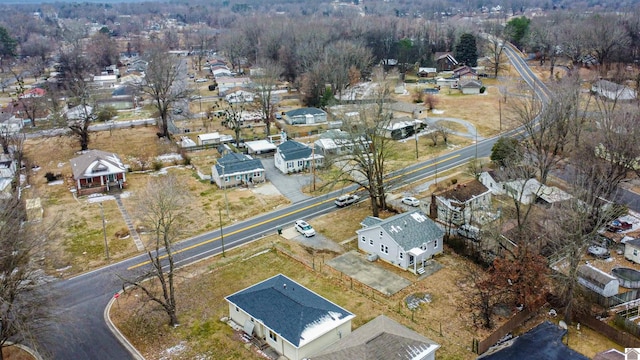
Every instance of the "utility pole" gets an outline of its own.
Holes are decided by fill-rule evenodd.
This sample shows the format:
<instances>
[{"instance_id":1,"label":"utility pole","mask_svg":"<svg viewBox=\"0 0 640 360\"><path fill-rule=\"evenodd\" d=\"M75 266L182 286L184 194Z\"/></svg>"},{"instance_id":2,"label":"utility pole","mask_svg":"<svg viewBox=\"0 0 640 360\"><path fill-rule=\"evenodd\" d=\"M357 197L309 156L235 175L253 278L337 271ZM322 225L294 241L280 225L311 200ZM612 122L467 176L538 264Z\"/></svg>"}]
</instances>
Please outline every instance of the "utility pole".
<instances>
[{"instance_id":1,"label":"utility pole","mask_svg":"<svg viewBox=\"0 0 640 360\"><path fill-rule=\"evenodd\" d=\"M103 205L101 201L99 204L101 211L102 222L103 228L104 241L105 249L105 253L107 261L109 261L110 258L108 245L106 233L106 225L103 207Z\"/></svg>"},{"instance_id":2,"label":"utility pole","mask_svg":"<svg viewBox=\"0 0 640 360\"><path fill-rule=\"evenodd\" d=\"M316 191L316 185L315 166L315 147L313 143L311 143L312 153L312 162L311 167L312 165L313 184L313 191Z\"/></svg>"},{"instance_id":3,"label":"utility pole","mask_svg":"<svg viewBox=\"0 0 640 360\"><path fill-rule=\"evenodd\" d=\"M222 223L222 219L221 210L219 207L219 216L220 228L221 244L222 256L225 257L224 242L223 232Z\"/></svg>"},{"instance_id":4,"label":"utility pole","mask_svg":"<svg viewBox=\"0 0 640 360\"><path fill-rule=\"evenodd\" d=\"M500 98L499 100L499 131L501 134L502 128L502 117L501 102L502 102Z\"/></svg>"},{"instance_id":5,"label":"utility pole","mask_svg":"<svg viewBox=\"0 0 640 360\"><path fill-rule=\"evenodd\" d=\"M221 164L218 165L222 168L222 179L221 183L223 188L223 192L225 200L226 205L226 209L227 217L230 218L229 211L229 204L227 196L226 187L225 166Z\"/></svg>"},{"instance_id":6,"label":"utility pole","mask_svg":"<svg viewBox=\"0 0 640 360\"><path fill-rule=\"evenodd\" d=\"M415 141L415 145L416 161L419 157L418 150L418 128L417 123L414 122L414 129Z\"/></svg>"}]
</instances>

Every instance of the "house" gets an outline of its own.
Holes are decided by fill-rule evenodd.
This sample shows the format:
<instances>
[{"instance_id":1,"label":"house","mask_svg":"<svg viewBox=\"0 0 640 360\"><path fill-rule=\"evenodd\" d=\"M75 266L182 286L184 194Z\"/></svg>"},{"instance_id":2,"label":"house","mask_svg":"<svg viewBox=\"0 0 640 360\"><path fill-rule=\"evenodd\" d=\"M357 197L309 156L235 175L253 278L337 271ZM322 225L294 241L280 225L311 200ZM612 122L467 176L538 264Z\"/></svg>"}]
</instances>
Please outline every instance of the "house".
<instances>
[{"instance_id":1,"label":"house","mask_svg":"<svg viewBox=\"0 0 640 360\"><path fill-rule=\"evenodd\" d=\"M435 360L436 351L440 345L395 321L384 315L381 315L363 325L317 354L310 356L308 360L358 360L381 359L412 360Z\"/></svg>"},{"instance_id":2,"label":"house","mask_svg":"<svg viewBox=\"0 0 640 360\"><path fill-rule=\"evenodd\" d=\"M459 89L463 92L462 93L466 95L475 94L475 95L480 94L481 89L483 86L482 82L478 80L472 80L474 79L470 80L461 80L459 85Z\"/></svg>"},{"instance_id":3,"label":"house","mask_svg":"<svg viewBox=\"0 0 640 360\"><path fill-rule=\"evenodd\" d=\"M327 113L320 109L312 107L308 107L306 108L301 108L288 111L283 118L287 124L292 125L304 125L322 123L327 123Z\"/></svg>"},{"instance_id":4,"label":"house","mask_svg":"<svg viewBox=\"0 0 640 360\"><path fill-rule=\"evenodd\" d=\"M629 240L624 243L625 247L624 251L624 255L625 259L629 260L635 263L640 264L640 237L635 239Z\"/></svg>"},{"instance_id":5,"label":"house","mask_svg":"<svg viewBox=\"0 0 640 360\"><path fill-rule=\"evenodd\" d=\"M436 75L437 74L437 70L436 68L428 67L419 67L417 74L420 77L432 77Z\"/></svg>"},{"instance_id":6,"label":"house","mask_svg":"<svg viewBox=\"0 0 640 360\"><path fill-rule=\"evenodd\" d=\"M196 139L197 141L197 145L203 146L204 145L215 145L220 144L220 135L217 131L213 133L209 133L197 135Z\"/></svg>"},{"instance_id":7,"label":"house","mask_svg":"<svg viewBox=\"0 0 640 360\"><path fill-rule=\"evenodd\" d=\"M217 164L212 166L212 172L211 183L215 182L218 187L223 188L238 186L248 184L260 183L266 181L266 175L264 167L259 159L255 159L250 156L243 154L230 152L218 159Z\"/></svg>"},{"instance_id":8,"label":"house","mask_svg":"<svg viewBox=\"0 0 640 360\"><path fill-rule=\"evenodd\" d=\"M415 134L416 129L421 127L423 123L419 120L415 120L409 117L393 118L385 125L381 128L384 132L383 136L390 139L397 140L404 139Z\"/></svg>"},{"instance_id":9,"label":"house","mask_svg":"<svg viewBox=\"0 0 640 360\"><path fill-rule=\"evenodd\" d=\"M447 71L451 71L457 67L459 63L453 56L449 51L444 53L436 53L435 56L436 68L438 72Z\"/></svg>"},{"instance_id":10,"label":"house","mask_svg":"<svg viewBox=\"0 0 640 360\"><path fill-rule=\"evenodd\" d=\"M384 109L390 110L394 112L401 112L411 114L412 118L419 118L422 114L427 112L427 108L423 106L415 104L412 104L404 102L391 102L384 105Z\"/></svg>"},{"instance_id":11,"label":"house","mask_svg":"<svg viewBox=\"0 0 640 360\"><path fill-rule=\"evenodd\" d=\"M619 280L615 277L589 264L580 266L577 270L578 283L595 292L605 297L609 297L617 295L619 290Z\"/></svg>"},{"instance_id":12,"label":"house","mask_svg":"<svg viewBox=\"0 0 640 360\"><path fill-rule=\"evenodd\" d=\"M381 259L401 268L417 273L423 268L427 260L443 251L443 241L444 231L421 211L416 210L412 212L402 213L383 220L375 217L367 217L362 223L362 229L356 231L358 239L358 248L367 253L378 255Z\"/></svg>"},{"instance_id":13,"label":"house","mask_svg":"<svg viewBox=\"0 0 640 360\"><path fill-rule=\"evenodd\" d=\"M316 153L326 156L337 156L351 154L357 149L362 152L368 151L368 146L372 142L363 136L355 136L339 129L333 129L321 134L318 139L314 143Z\"/></svg>"},{"instance_id":14,"label":"house","mask_svg":"<svg viewBox=\"0 0 640 360\"><path fill-rule=\"evenodd\" d=\"M452 188L448 189L432 194L432 198L430 212L431 217L436 219L444 223L457 225L470 224L472 221L474 211L480 210L491 205L491 191L480 182L474 179L465 183L456 185Z\"/></svg>"},{"instance_id":15,"label":"house","mask_svg":"<svg viewBox=\"0 0 640 360\"><path fill-rule=\"evenodd\" d=\"M324 161L324 156L315 153L314 149L301 143L291 140L287 140L278 146L274 158L275 165L282 173L286 174L295 172L299 172L304 170L309 169L313 166L319 167L323 165Z\"/></svg>"},{"instance_id":16,"label":"house","mask_svg":"<svg viewBox=\"0 0 640 360\"><path fill-rule=\"evenodd\" d=\"M328 346L347 336L351 333L351 324L355 315L313 292L284 275L280 274L226 297L229 307L229 318L242 327L246 334L265 343L279 354L291 360L298 360L307 359L313 354L323 350Z\"/></svg>"},{"instance_id":17,"label":"house","mask_svg":"<svg viewBox=\"0 0 640 360\"><path fill-rule=\"evenodd\" d=\"M247 77L223 77L221 78L216 78L216 82L218 85L219 93L221 96L226 94L228 91L233 89L237 87L247 87L252 81Z\"/></svg>"},{"instance_id":18,"label":"house","mask_svg":"<svg viewBox=\"0 0 640 360\"><path fill-rule=\"evenodd\" d=\"M436 85L442 88L447 87L451 89L458 89L459 79L453 78L441 78L441 77L436 79Z\"/></svg>"},{"instance_id":19,"label":"house","mask_svg":"<svg viewBox=\"0 0 640 360\"><path fill-rule=\"evenodd\" d=\"M610 349L596 354L593 358L593 360L627 360L625 357L625 353L622 352L616 349ZM628 349L631 350L633 349ZM636 359L637 360L637 356Z\"/></svg>"},{"instance_id":20,"label":"house","mask_svg":"<svg viewBox=\"0 0 640 360\"><path fill-rule=\"evenodd\" d=\"M106 87L113 86L116 82L117 84L118 76L114 74L108 75L105 74L101 75L94 75L93 78L93 84L96 86L102 87Z\"/></svg>"},{"instance_id":21,"label":"house","mask_svg":"<svg viewBox=\"0 0 640 360\"><path fill-rule=\"evenodd\" d=\"M38 98L42 97L46 94L46 90L45 90L41 88L33 88L25 91L21 94L19 96L20 99L29 98Z\"/></svg>"},{"instance_id":22,"label":"house","mask_svg":"<svg viewBox=\"0 0 640 360\"><path fill-rule=\"evenodd\" d=\"M639 360L640 358L640 349L634 348L625 348L625 360Z\"/></svg>"},{"instance_id":23,"label":"house","mask_svg":"<svg viewBox=\"0 0 640 360\"><path fill-rule=\"evenodd\" d=\"M504 171L494 170L488 170L480 173L478 180L485 186L490 189L493 194L498 195L506 195L506 188L505 184L510 180L506 173Z\"/></svg>"},{"instance_id":24,"label":"house","mask_svg":"<svg viewBox=\"0 0 640 360\"><path fill-rule=\"evenodd\" d=\"M484 360L514 360L512 359L525 360L555 359L570 360L589 360L588 358L573 350L564 344L562 339L565 334L567 334L567 330L560 327L548 321L545 321L526 333L517 337L502 345L494 352L480 357Z\"/></svg>"},{"instance_id":25,"label":"house","mask_svg":"<svg viewBox=\"0 0 640 360\"><path fill-rule=\"evenodd\" d=\"M76 189L78 195L86 195L103 192L107 192L113 189L123 189L126 185L126 175L127 169L120 159L116 154L106 152L98 150L89 150L82 155L70 160Z\"/></svg>"},{"instance_id":26,"label":"house","mask_svg":"<svg viewBox=\"0 0 640 360\"><path fill-rule=\"evenodd\" d=\"M533 179L522 179L509 181L504 183L505 192L509 196L523 204L528 205L536 202L541 204L548 205L571 199L571 195L556 187L543 185L537 179L531 178Z\"/></svg>"},{"instance_id":27,"label":"house","mask_svg":"<svg viewBox=\"0 0 640 360\"><path fill-rule=\"evenodd\" d=\"M254 93L252 93L247 91L239 90L238 90L233 92L226 95L225 96L225 100L229 103L250 103L254 101Z\"/></svg>"},{"instance_id":28,"label":"house","mask_svg":"<svg viewBox=\"0 0 640 360\"><path fill-rule=\"evenodd\" d=\"M607 99L612 100L633 100L637 98L637 92L633 89L626 86L614 83L610 81L601 79L595 82L592 86L591 91Z\"/></svg>"},{"instance_id":29,"label":"house","mask_svg":"<svg viewBox=\"0 0 640 360\"><path fill-rule=\"evenodd\" d=\"M85 119L93 113L93 107L86 105L79 105L67 110L64 115L68 121L77 121Z\"/></svg>"},{"instance_id":30,"label":"house","mask_svg":"<svg viewBox=\"0 0 640 360\"><path fill-rule=\"evenodd\" d=\"M457 68L453 70L454 77L458 78L460 81L477 80L478 80L478 76L476 72L470 67L465 65Z\"/></svg>"},{"instance_id":31,"label":"house","mask_svg":"<svg viewBox=\"0 0 640 360\"><path fill-rule=\"evenodd\" d=\"M274 152L277 150L277 146L271 142L267 140L257 140L255 141L251 141L245 142L245 145L249 154L265 154Z\"/></svg>"}]
</instances>

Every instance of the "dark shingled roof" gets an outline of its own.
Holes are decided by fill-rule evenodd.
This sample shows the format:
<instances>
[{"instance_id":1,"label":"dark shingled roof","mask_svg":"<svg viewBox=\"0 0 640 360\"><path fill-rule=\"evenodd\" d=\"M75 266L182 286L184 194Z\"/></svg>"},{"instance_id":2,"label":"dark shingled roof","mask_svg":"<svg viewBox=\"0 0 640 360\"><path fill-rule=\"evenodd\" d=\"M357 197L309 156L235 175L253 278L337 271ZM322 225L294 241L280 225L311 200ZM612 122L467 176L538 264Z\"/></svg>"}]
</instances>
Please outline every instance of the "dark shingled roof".
<instances>
[{"instance_id":1,"label":"dark shingled roof","mask_svg":"<svg viewBox=\"0 0 640 360\"><path fill-rule=\"evenodd\" d=\"M219 175L220 174L231 175L237 173L243 173L256 170L264 170L264 167L259 159L255 159L243 154L231 152L219 159L218 158L218 163L215 165ZM221 165L225 167L224 172L223 171Z\"/></svg>"},{"instance_id":2,"label":"dark shingled roof","mask_svg":"<svg viewBox=\"0 0 640 360\"><path fill-rule=\"evenodd\" d=\"M312 153L312 149L304 144L292 140L288 140L278 146L279 151L282 156L284 160L289 161L299 159L309 158Z\"/></svg>"},{"instance_id":3,"label":"dark shingled roof","mask_svg":"<svg viewBox=\"0 0 640 360\"><path fill-rule=\"evenodd\" d=\"M488 188L478 181L474 179L468 182L461 184L459 184L455 187L437 194L437 196L447 199L451 199L456 201L460 203L464 203L472 199L476 196L480 195L488 191Z\"/></svg>"},{"instance_id":4,"label":"dark shingled roof","mask_svg":"<svg viewBox=\"0 0 640 360\"><path fill-rule=\"evenodd\" d=\"M83 178L83 175L89 166L96 161L100 167L100 163L106 163L114 167L119 168L121 172L126 172L126 168L116 154L98 150L88 150L82 155L70 160L74 179L78 179Z\"/></svg>"},{"instance_id":5,"label":"dark shingled roof","mask_svg":"<svg viewBox=\"0 0 640 360\"><path fill-rule=\"evenodd\" d=\"M286 116L291 117L305 115L313 115L324 114L326 113L322 110L317 108L312 107L308 107L306 108L302 108L291 110L285 113Z\"/></svg>"},{"instance_id":6,"label":"dark shingled roof","mask_svg":"<svg viewBox=\"0 0 640 360\"><path fill-rule=\"evenodd\" d=\"M433 221L426 216L423 212L416 210L411 212L402 213L383 220L377 223L372 223L367 227L381 226L394 240L394 241L406 251L422 245L436 239L441 239L445 232Z\"/></svg>"},{"instance_id":7,"label":"dark shingled roof","mask_svg":"<svg viewBox=\"0 0 640 360\"><path fill-rule=\"evenodd\" d=\"M307 289L284 275L280 274L226 297L227 301L237 306L254 318L261 322L268 328L279 335L294 346L299 347L312 340L321 334L309 332L311 338L303 338L303 333L308 330L325 322L333 322L337 325L351 320L355 315Z\"/></svg>"},{"instance_id":8,"label":"dark shingled roof","mask_svg":"<svg viewBox=\"0 0 640 360\"><path fill-rule=\"evenodd\" d=\"M545 321L528 332L516 338L510 346L501 349L491 354L477 358L484 360L511 360L515 359L522 360L588 360L590 359L569 348L562 342L562 338L567 331L548 321Z\"/></svg>"},{"instance_id":9,"label":"dark shingled roof","mask_svg":"<svg viewBox=\"0 0 640 360\"><path fill-rule=\"evenodd\" d=\"M381 315L365 324L315 356L311 356L310 360L370 360L377 359L386 360L390 359L399 360L407 360L418 359L417 355L421 355L420 360L427 354L435 352L440 346L433 341L400 324L384 315Z\"/></svg>"}]
</instances>

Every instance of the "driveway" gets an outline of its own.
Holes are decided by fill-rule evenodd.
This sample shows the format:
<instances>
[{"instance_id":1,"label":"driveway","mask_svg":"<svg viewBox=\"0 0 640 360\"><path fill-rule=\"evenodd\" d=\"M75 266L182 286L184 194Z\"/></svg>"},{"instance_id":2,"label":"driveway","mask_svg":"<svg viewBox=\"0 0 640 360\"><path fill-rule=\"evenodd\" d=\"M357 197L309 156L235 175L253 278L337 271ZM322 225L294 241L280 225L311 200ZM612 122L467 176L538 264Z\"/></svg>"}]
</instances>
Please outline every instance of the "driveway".
<instances>
[{"instance_id":1,"label":"driveway","mask_svg":"<svg viewBox=\"0 0 640 360\"><path fill-rule=\"evenodd\" d=\"M260 159L265 169L267 178L278 190L281 194L287 198L293 203L300 202L310 198L310 196L304 194L301 190L303 187L312 183L312 174L294 174L286 175L281 173L275 166L273 158L270 158L266 158Z\"/></svg>"}]
</instances>

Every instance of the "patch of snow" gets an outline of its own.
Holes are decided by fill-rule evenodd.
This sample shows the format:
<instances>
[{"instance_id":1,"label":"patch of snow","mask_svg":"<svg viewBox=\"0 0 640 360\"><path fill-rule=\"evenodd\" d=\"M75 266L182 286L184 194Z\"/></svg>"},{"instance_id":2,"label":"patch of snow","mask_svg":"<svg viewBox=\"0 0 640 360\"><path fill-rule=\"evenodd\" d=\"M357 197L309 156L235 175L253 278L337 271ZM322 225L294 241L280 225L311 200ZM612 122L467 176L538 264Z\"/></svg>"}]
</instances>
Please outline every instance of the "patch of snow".
<instances>
[{"instance_id":1,"label":"patch of snow","mask_svg":"<svg viewBox=\"0 0 640 360\"><path fill-rule=\"evenodd\" d=\"M65 166L67 164L63 162L61 162L57 164L57 167L60 168Z\"/></svg>"},{"instance_id":2,"label":"patch of snow","mask_svg":"<svg viewBox=\"0 0 640 360\"><path fill-rule=\"evenodd\" d=\"M170 359L175 355L179 354L185 351L187 347L185 341L181 341L180 343L174 346L164 350L162 353L167 355L169 356L161 356L160 359L162 360L166 360Z\"/></svg>"},{"instance_id":3,"label":"patch of snow","mask_svg":"<svg viewBox=\"0 0 640 360\"><path fill-rule=\"evenodd\" d=\"M57 269L55 270L58 272L63 272L72 268L72 266L70 265L65 267Z\"/></svg>"},{"instance_id":4,"label":"patch of snow","mask_svg":"<svg viewBox=\"0 0 640 360\"><path fill-rule=\"evenodd\" d=\"M434 114L443 114L444 112L444 110L433 109L432 112Z\"/></svg>"},{"instance_id":5,"label":"patch of snow","mask_svg":"<svg viewBox=\"0 0 640 360\"><path fill-rule=\"evenodd\" d=\"M63 184L63 180L57 180L55 181L49 182L46 184L50 186L57 185L61 185Z\"/></svg>"},{"instance_id":6,"label":"patch of snow","mask_svg":"<svg viewBox=\"0 0 640 360\"><path fill-rule=\"evenodd\" d=\"M156 159L160 161L167 162L173 161L176 160L180 161L183 159L181 155L177 153L168 153L170 154L165 154L157 156Z\"/></svg>"},{"instance_id":7,"label":"patch of snow","mask_svg":"<svg viewBox=\"0 0 640 360\"><path fill-rule=\"evenodd\" d=\"M92 194L91 196L90 194L87 200L88 203L96 203L106 201L115 200L114 196L110 195L96 194Z\"/></svg>"},{"instance_id":8,"label":"patch of snow","mask_svg":"<svg viewBox=\"0 0 640 360\"><path fill-rule=\"evenodd\" d=\"M126 191L122 193L121 193L120 197L123 198L127 198L131 196L131 192L127 191Z\"/></svg>"}]
</instances>

